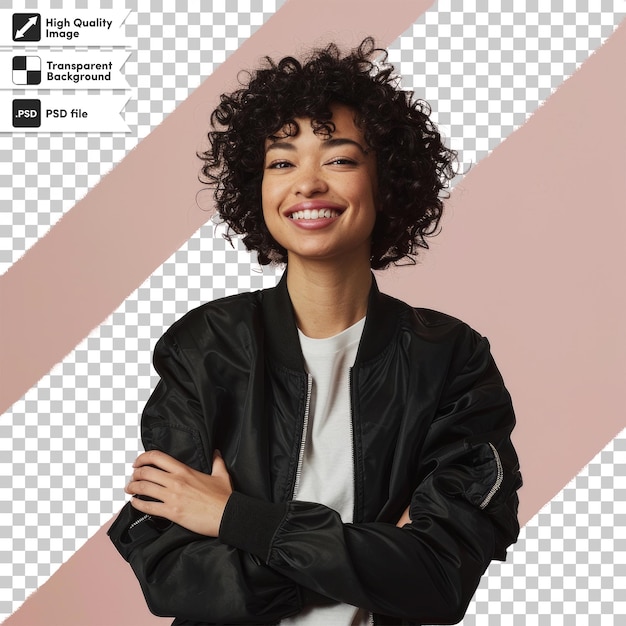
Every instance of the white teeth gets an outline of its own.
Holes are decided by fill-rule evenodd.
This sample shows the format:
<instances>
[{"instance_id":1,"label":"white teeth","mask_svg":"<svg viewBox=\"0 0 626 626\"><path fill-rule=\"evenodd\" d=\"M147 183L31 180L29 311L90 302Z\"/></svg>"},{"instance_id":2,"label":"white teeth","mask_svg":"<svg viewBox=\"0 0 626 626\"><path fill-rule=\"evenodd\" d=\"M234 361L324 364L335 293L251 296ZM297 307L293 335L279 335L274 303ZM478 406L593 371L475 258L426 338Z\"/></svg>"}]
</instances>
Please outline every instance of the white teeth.
<instances>
[{"instance_id":1,"label":"white teeth","mask_svg":"<svg viewBox=\"0 0 626 626\"><path fill-rule=\"evenodd\" d=\"M339 211L332 209L327 208L323 209L307 209L300 211L295 212L290 215L290 218L296 220L313 220L323 218L330 218L337 217L341 214Z\"/></svg>"}]
</instances>

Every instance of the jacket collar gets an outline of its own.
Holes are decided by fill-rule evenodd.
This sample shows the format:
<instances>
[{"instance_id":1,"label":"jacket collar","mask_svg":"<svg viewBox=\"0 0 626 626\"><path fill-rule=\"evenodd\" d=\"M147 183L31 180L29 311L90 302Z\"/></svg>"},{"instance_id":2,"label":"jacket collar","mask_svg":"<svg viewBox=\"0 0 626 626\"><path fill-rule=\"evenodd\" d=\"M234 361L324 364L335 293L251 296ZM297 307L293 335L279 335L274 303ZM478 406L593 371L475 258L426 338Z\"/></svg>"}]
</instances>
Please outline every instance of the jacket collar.
<instances>
[{"instance_id":1,"label":"jacket collar","mask_svg":"<svg viewBox=\"0 0 626 626\"><path fill-rule=\"evenodd\" d=\"M271 357L290 369L304 371L304 362L301 350L293 308L288 291L285 271L277 286L262 292L262 304L264 328L268 351ZM398 321L401 311L409 306L380 292L373 275L369 297L366 321L355 363L365 362L379 355L390 343L399 326Z\"/></svg>"}]
</instances>

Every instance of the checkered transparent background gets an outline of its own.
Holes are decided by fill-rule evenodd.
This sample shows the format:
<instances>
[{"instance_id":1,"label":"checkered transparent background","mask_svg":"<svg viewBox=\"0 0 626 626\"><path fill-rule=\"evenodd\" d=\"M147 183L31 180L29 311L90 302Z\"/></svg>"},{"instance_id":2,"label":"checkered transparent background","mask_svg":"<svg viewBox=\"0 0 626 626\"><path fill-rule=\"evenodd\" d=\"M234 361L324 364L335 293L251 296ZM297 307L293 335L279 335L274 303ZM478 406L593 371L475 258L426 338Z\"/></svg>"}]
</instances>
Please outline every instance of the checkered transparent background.
<instances>
[{"instance_id":1,"label":"checkered transparent background","mask_svg":"<svg viewBox=\"0 0 626 626\"><path fill-rule=\"evenodd\" d=\"M257 266L239 244L234 250L208 222L105 321L0 419L0 619L13 611L122 506L129 465L139 451L138 416L156 380L150 364L152 346L165 329L186 311L207 300L240 291L271 286L276 282L276 271ZM538 2L509 2L442 0L389 47L389 56L403 77L403 84L431 103L441 129L459 153L463 171L483 157L518 126L608 37L624 16L624 2L552 2L540 8ZM0 135L0 272L7 269L200 83L219 64L281 6L282 0L215 1L209 14L197 0L186 3L162 1L141 4L128 0L125 6L133 11L125 23L133 53L123 69L133 92L123 114L132 131L129 135ZM619 624L626 612L626 433L622 433L554 500L525 528L507 563L491 565L462 624ZM42 9L41 3L30 0L20 6L0 0L0 8ZM76 0L75 8L87 8L87 1ZM101 8L112 8L113 2L100 1Z\"/></svg>"}]
</instances>

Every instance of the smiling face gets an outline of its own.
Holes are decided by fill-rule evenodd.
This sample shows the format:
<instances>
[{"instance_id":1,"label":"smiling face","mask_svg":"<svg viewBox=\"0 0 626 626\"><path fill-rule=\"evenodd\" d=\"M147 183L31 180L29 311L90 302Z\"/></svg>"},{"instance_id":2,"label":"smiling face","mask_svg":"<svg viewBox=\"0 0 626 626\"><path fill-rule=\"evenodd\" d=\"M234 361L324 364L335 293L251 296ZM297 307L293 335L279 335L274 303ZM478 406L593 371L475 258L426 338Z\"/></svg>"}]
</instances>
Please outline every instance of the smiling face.
<instances>
[{"instance_id":1,"label":"smiling face","mask_svg":"<svg viewBox=\"0 0 626 626\"><path fill-rule=\"evenodd\" d=\"M377 176L375 155L368 148L362 132L355 124L355 111L344 105L335 105L330 108L335 129L331 136L314 132L309 118L297 118L298 131L296 135L267 139L262 188L262 203L265 222L274 239L287 250L289 263L308 260L338 262L359 261L369 264L371 235L376 217Z\"/></svg>"}]
</instances>

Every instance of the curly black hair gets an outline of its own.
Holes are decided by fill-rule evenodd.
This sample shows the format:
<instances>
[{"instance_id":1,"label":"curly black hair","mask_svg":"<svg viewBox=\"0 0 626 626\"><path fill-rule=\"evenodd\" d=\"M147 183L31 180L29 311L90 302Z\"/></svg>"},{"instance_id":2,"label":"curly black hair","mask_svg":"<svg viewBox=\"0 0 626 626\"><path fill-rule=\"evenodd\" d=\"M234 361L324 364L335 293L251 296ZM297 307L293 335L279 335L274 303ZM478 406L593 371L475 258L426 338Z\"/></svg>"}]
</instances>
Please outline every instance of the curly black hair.
<instances>
[{"instance_id":1,"label":"curly black hair","mask_svg":"<svg viewBox=\"0 0 626 626\"><path fill-rule=\"evenodd\" d=\"M455 174L456 153L444 145L437 127L430 118L431 108L424 100L414 99L412 92L400 90L393 66L388 64L386 51L376 48L373 39L368 37L355 49L344 56L335 44L314 51L302 62L287 56L277 63L267 56L265 66L248 75L241 89L221 96L220 104L211 115L212 131L208 134L210 149L197 155L204 161L201 180L213 187L218 214L234 233L241 234L248 250L256 250L259 264L287 263L287 252L271 235L263 218L261 192L266 140L279 131L298 133L294 118L310 118L315 131L328 135L333 132L331 106L335 104L347 105L355 110L357 123L368 145L376 154L380 206L374 227L370 262L372 269L381 269L402 259L414 264L419 248L429 248L425 238L437 232L443 206L442 193Z\"/></svg>"}]
</instances>

